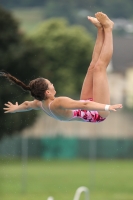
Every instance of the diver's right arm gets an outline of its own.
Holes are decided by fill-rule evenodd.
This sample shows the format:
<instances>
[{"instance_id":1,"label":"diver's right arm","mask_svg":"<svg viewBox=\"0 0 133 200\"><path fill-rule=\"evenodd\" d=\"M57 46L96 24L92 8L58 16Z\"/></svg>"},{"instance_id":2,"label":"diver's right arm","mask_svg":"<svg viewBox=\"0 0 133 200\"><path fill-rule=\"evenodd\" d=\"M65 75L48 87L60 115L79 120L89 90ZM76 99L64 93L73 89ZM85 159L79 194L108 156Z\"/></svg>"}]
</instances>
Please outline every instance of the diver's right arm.
<instances>
[{"instance_id":1,"label":"diver's right arm","mask_svg":"<svg viewBox=\"0 0 133 200\"><path fill-rule=\"evenodd\" d=\"M4 113L13 113L20 112L24 112L32 110L36 110L40 109L40 107L38 103L40 101L35 100L33 101L26 101L19 105L17 101L16 104L13 104L10 102L3 104L7 107L3 108L5 111Z\"/></svg>"}]
</instances>

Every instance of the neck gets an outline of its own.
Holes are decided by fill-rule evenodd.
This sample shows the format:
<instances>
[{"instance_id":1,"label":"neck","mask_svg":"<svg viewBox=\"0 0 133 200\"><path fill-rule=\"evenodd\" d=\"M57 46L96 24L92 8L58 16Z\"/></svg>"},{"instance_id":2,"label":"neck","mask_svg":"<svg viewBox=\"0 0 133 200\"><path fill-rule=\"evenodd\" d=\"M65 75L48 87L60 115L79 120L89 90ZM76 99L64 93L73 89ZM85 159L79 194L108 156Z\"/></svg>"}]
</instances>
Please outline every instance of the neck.
<instances>
[{"instance_id":1,"label":"neck","mask_svg":"<svg viewBox=\"0 0 133 200\"><path fill-rule=\"evenodd\" d=\"M49 103L55 99L55 97L51 97L45 100L42 101L48 103Z\"/></svg>"}]
</instances>

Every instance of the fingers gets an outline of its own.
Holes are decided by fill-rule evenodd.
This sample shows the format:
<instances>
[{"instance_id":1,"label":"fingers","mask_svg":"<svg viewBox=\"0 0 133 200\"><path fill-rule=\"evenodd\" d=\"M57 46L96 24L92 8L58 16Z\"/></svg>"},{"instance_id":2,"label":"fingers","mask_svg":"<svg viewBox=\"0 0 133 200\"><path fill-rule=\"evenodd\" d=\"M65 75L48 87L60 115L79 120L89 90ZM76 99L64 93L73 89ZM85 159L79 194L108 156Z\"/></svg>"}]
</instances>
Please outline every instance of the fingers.
<instances>
[{"instance_id":1,"label":"fingers","mask_svg":"<svg viewBox=\"0 0 133 200\"><path fill-rule=\"evenodd\" d=\"M10 109L8 108L4 108L2 109L6 112L3 113L5 113L9 112Z\"/></svg>"},{"instance_id":2,"label":"fingers","mask_svg":"<svg viewBox=\"0 0 133 200\"><path fill-rule=\"evenodd\" d=\"M8 104L11 105L12 105L12 103L8 101Z\"/></svg>"},{"instance_id":3,"label":"fingers","mask_svg":"<svg viewBox=\"0 0 133 200\"><path fill-rule=\"evenodd\" d=\"M3 113L7 113L11 112L11 107L14 105L12 103L8 101L8 103L3 104L7 107L5 108L2 109L6 112ZM16 102L16 105L18 105L18 102Z\"/></svg>"},{"instance_id":4,"label":"fingers","mask_svg":"<svg viewBox=\"0 0 133 200\"><path fill-rule=\"evenodd\" d=\"M118 104L110 106L110 110L114 111L118 111L117 110L122 108L123 107L122 104Z\"/></svg>"},{"instance_id":5,"label":"fingers","mask_svg":"<svg viewBox=\"0 0 133 200\"><path fill-rule=\"evenodd\" d=\"M122 104L118 104L117 107L119 109L123 107Z\"/></svg>"},{"instance_id":6,"label":"fingers","mask_svg":"<svg viewBox=\"0 0 133 200\"><path fill-rule=\"evenodd\" d=\"M9 108L3 108L3 110L9 110Z\"/></svg>"},{"instance_id":7,"label":"fingers","mask_svg":"<svg viewBox=\"0 0 133 200\"><path fill-rule=\"evenodd\" d=\"M6 103L4 105L8 107L12 106Z\"/></svg>"},{"instance_id":8,"label":"fingers","mask_svg":"<svg viewBox=\"0 0 133 200\"><path fill-rule=\"evenodd\" d=\"M14 105L10 102L3 104L6 105L8 107ZM16 101L16 103L17 103L17 102Z\"/></svg>"},{"instance_id":9,"label":"fingers","mask_svg":"<svg viewBox=\"0 0 133 200\"><path fill-rule=\"evenodd\" d=\"M3 113L9 113L9 108L4 108L2 109L6 111Z\"/></svg>"},{"instance_id":10,"label":"fingers","mask_svg":"<svg viewBox=\"0 0 133 200\"><path fill-rule=\"evenodd\" d=\"M9 113L9 111L5 111L4 113Z\"/></svg>"}]
</instances>

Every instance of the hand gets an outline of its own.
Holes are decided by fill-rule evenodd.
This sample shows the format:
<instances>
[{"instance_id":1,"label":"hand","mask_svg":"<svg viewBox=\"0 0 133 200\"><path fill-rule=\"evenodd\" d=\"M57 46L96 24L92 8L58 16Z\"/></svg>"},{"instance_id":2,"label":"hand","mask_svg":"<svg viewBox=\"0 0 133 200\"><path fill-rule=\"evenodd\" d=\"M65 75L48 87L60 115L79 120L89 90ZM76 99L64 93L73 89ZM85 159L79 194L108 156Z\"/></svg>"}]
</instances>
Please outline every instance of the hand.
<instances>
[{"instance_id":1,"label":"hand","mask_svg":"<svg viewBox=\"0 0 133 200\"><path fill-rule=\"evenodd\" d=\"M3 105L7 106L5 107L7 108L2 108L6 111L3 113L15 113L15 111L18 107L18 102L15 103L17 104L11 104L13 103L9 102Z\"/></svg>"},{"instance_id":2,"label":"hand","mask_svg":"<svg viewBox=\"0 0 133 200\"><path fill-rule=\"evenodd\" d=\"M115 105L110 105L109 110L112 111L117 111L117 110L122 108L123 107L122 104L117 104Z\"/></svg>"}]
</instances>

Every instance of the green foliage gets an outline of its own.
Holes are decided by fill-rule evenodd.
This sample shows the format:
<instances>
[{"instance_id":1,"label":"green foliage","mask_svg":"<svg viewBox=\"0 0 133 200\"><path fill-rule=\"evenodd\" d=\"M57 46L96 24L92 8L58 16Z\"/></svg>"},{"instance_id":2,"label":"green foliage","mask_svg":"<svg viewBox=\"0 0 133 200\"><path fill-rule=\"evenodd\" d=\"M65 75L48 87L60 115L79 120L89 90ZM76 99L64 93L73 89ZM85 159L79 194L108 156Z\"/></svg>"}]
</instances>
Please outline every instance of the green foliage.
<instances>
[{"instance_id":1,"label":"green foliage","mask_svg":"<svg viewBox=\"0 0 133 200\"><path fill-rule=\"evenodd\" d=\"M47 0L37 0L39 1L33 0L21 0L23 1L19 0L20 1L16 0L1 0L1 5L7 8L8 6L8 8L17 7L27 7L40 6L44 5Z\"/></svg>"},{"instance_id":2,"label":"green foliage","mask_svg":"<svg viewBox=\"0 0 133 200\"><path fill-rule=\"evenodd\" d=\"M57 88L58 94L65 95L75 96L80 93L81 88L84 77L89 64L91 60L91 56L93 45L93 41L92 37L83 27L79 26L70 26L66 20L57 18L58 19L53 19L49 20L39 26L38 30L37 30L32 37L35 41L38 47L43 48L44 58L44 67L42 67L42 73L45 77L49 79L54 83L56 88Z\"/></svg>"},{"instance_id":3,"label":"green foliage","mask_svg":"<svg viewBox=\"0 0 133 200\"><path fill-rule=\"evenodd\" d=\"M40 67L41 63L41 58L40 60L41 50L38 48L36 48L35 44L30 40L24 38L23 34L19 32L18 25L18 24L11 14L5 10L1 8L0 9L0 25L1 29L0 34L0 64L1 62L0 68L5 70L17 77L21 80L28 83L30 79L34 78L39 75L38 70L38 64ZM0 121L0 136L1 138L4 134L8 134L11 135L15 131L17 132L24 128L28 125L32 124L35 119L37 115L37 111L36 113L32 112L26 113L8 114L4 114L2 109L7 101L10 101L14 103L17 101L20 103L25 100L28 96L28 94L15 86L10 86L9 82L3 78L1 78L0 81L0 95L1 97L0 102L0 106L1 110L0 115L1 120Z\"/></svg>"},{"instance_id":4,"label":"green foliage","mask_svg":"<svg viewBox=\"0 0 133 200\"><path fill-rule=\"evenodd\" d=\"M64 0L65 1L56 0L56 2L53 0L49 1L47 1L47 4L45 6L46 9L45 10L44 16L47 18L56 17L63 17L68 19L70 21L68 22L75 23L76 19L75 19L76 17L75 12L76 10L75 5L73 1L69 0L67 2Z\"/></svg>"},{"instance_id":5,"label":"green foliage","mask_svg":"<svg viewBox=\"0 0 133 200\"><path fill-rule=\"evenodd\" d=\"M24 14L23 12L24 18L23 23L20 25L29 32L36 28L37 23L39 23L39 18L37 18L33 12L28 12L29 16L27 20L26 21L25 13L25 9L31 9L28 11L35 9L40 9L40 14L39 12L38 17L42 16L41 17L40 22L45 19L48 19L54 17L62 17L67 18L70 23L73 24L79 24L87 28L89 32L96 36L96 32L92 25L88 23L86 16L90 15L93 16L96 12L101 11L107 13L109 17L113 19L120 18L128 19L132 20L133 18L133 11L132 13L133 1L131 0L114 0L110 1L104 0L88 0L90 1L82 0L72 0L74 1L68 0L69 1L61 0L37 0L39 1L31 0L23 0L18 1L14 0L2 0L2 5L6 7L14 10L14 8L18 10L23 9L24 9ZM126 32L124 28L120 29L119 30L117 26L117 30L114 30L114 34L119 35L128 35L132 34L127 31ZM34 21L33 19L32 17L34 17ZM31 22L29 22L30 20L31 18Z\"/></svg>"},{"instance_id":6,"label":"green foliage","mask_svg":"<svg viewBox=\"0 0 133 200\"><path fill-rule=\"evenodd\" d=\"M78 10L87 10L92 13L99 11L104 11L102 12L108 13L109 16L113 18L132 18L133 16L132 8L133 6L133 1L131 0L113 0L109 1L105 0L88 0L90 1L82 0L72 0L74 1L68 0L69 1L63 0L55 0L57 1L51 0L37 0L39 1L31 0L18 0L20 1L14 0L2 0L1 2L1 6L2 5L9 8L18 7L30 7L41 6L45 6L45 13L47 17L61 17L59 16L67 17L68 19L76 21L75 11Z\"/></svg>"},{"instance_id":7,"label":"green foliage","mask_svg":"<svg viewBox=\"0 0 133 200\"><path fill-rule=\"evenodd\" d=\"M39 29L33 35L31 39L27 38L19 31L19 27L17 21L13 18L11 14L4 9L0 8L0 25L2 28L0 34L0 58L1 68L7 71L26 83L28 84L30 80L31 80L39 76L43 76L49 79L54 82L57 89L58 94L76 96L80 92L83 80L87 69L91 59L91 55L93 42L92 38L84 28L79 26L70 26L66 20L62 19L52 19L48 21L41 25ZM38 112L33 112L10 114L4 114L2 109L0 115L1 119L0 124L1 132L0 136L2 137L5 133L11 135L16 131L17 132L28 126L33 123L36 118ZM9 100L14 103L17 101L20 103L29 98L28 94L19 88L15 86L11 86L8 81L1 77L0 82L1 88L0 93L1 97L0 104L1 109L3 108L5 103Z\"/></svg>"}]
</instances>

